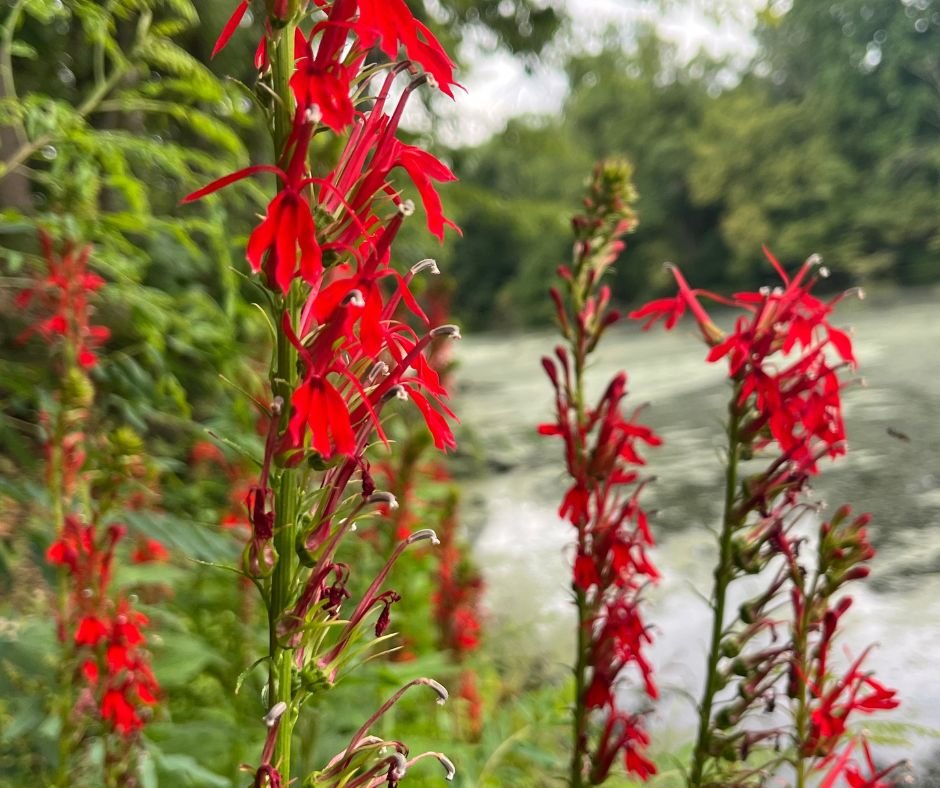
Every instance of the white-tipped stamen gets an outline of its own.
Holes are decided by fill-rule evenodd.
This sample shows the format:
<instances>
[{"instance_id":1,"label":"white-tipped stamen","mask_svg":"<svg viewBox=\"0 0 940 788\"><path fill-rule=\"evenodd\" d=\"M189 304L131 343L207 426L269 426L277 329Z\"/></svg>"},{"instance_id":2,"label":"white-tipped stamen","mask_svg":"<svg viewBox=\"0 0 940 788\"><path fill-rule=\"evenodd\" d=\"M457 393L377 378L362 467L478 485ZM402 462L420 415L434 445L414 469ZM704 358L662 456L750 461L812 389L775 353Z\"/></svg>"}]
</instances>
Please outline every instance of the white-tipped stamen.
<instances>
[{"instance_id":1,"label":"white-tipped stamen","mask_svg":"<svg viewBox=\"0 0 940 788\"><path fill-rule=\"evenodd\" d=\"M369 371L367 377L368 383L375 383L379 378L387 376L389 372L389 367L387 363L383 361L377 361Z\"/></svg>"},{"instance_id":2,"label":"white-tipped stamen","mask_svg":"<svg viewBox=\"0 0 940 788\"><path fill-rule=\"evenodd\" d=\"M283 396L277 395L273 400L271 406L271 412L273 416L278 416L282 413L284 402Z\"/></svg>"},{"instance_id":3,"label":"white-tipped stamen","mask_svg":"<svg viewBox=\"0 0 940 788\"><path fill-rule=\"evenodd\" d=\"M404 777L407 771L407 761L401 753L396 752L389 756L389 758L394 761L389 771L388 775L389 779L399 781Z\"/></svg>"},{"instance_id":4,"label":"white-tipped stamen","mask_svg":"<svg viewBox=\"0 0 940 788\"><path fill-rule=\"evenodd\" d=\"M438 697L436 701L438 705L443 705L449 699L449 694L446 688L441 684L435 680L430 678L420 678L414 681L417 684L422 684L430 687L437 693Z\"/></svg>"},{"instance_id":5,"label":"white-tipped stamen","mask_svg":"<svg viewBox=\"0 0 940 788\"><path fill-rule=\"evenodd\" d=\"M411 534L406 540L409 545L419 541L430 540L433 546L439 545L440 542L435 531L432 529L426 528L428 529L421 529Z\"/></svg>"},{"instance_id":6,"label":"white-tipped stamen","mask_svg":"<svg viewBox=\"0 0 940 788\"><path fill-rule=\"evenodd\" d=\"M458 326L451 324L445 324L434 328L429 333L432 338L436 338L441 336L445 336L457 340L461 339L460 331Z\"/></svg>"},{"instance_id":7,"label":"white-tipped stamen","mask_svg":"<svg viewBox=\"0 0 940 788\"><path fill-rule=\"evenodd\" d=\"M806 260L806 265L812 266L816 266L821 265L822 261L822 257L817 253L812 253Z\"/></svg>"},{"instance_id":8,"label":"white-tipped stamen","mask_svg":"<svg viewBox=\"0 0 940 788\"><path fill-rule=\"evenodd\" d=\"M431 73L426 73L425 76L427 85L433 89L438 89L439 84L435 77Z\"/></svg>"},{"instance_id":9,"label":"white-tipped stamen","mask_svg":"<svg viewBox=\"0 0 940 788\"><path fill-rule=\"evenodd\" d=\"M452 781L456 774L456 769L454 764L447 756L442 753L434 753L434 756L437 758L444 768L446 773L445 778L446 781Z\"/></svg>"},{"instance_id":10,"label":"white-tipped stamen","mask_svg":"<svg viewBox=\"0 0 940 788\"><path fill-rule=\"evenodd\" d=\"M373 504L382 504L386 505L391 509L397 509L399 504L395 495L388 491L376 491L371 494L367 500L368 503Z\"/></svg>"},{"instance_id":11,"label":"white-tipped stamen","mask_svg":"<svg viewBox=\"0 0 940 788\"><path fill-rule=\"evenodd\" d=\"M410 269L411 275L416 275L426 270L430 270L431 274L438 275L440 272L437 263L433 258L425 258L414 264Z\"/></svg>"},{"instance_id":12,"label":"white-tipped stamen","mask_svg":"<svg viewBox=\"0 0 940 788\"><path fill-rule=\"evenodd\" d=\"M406 217L409 217L413 215L415 211L415 205L413 201L409 199L406 199L399 204L398 209L401 214Z\"/></svg>"},{"instance_id":13,"label":"white-tipped stamen","mask_svg":"<svg viewBox=\"0 0 940 788\"><path fill-rule=\"evenodd\" d=\"M273 706L263 718L264 723L268 728L272 728L287 710L288 706L284 701L280 701Z\"/></svg>"},{"instance_id":14,"label":"white-tipped stamen","mask_svg":"<svg viewBox=\"0 0 940 788\"><path fill-rule=\"evenodd\" d=\"M309 124L319 123L323 117L322 109L316 104L311 104L304 113L304 121Z\"/></svg>"},{"instance_id":15,"label":"white-tipped stamen","mask_svg":"<svg viewBox=\"0 0 940 788\"><path fill-rule=\"evenodd\" d=\"M359 289L353 289L346 295L342 301L342 305L353 306L359 308L365 307L365 303L363 295Z\"/></svg>"},{"instance_id":16,"label":"white-tipped stamen","mask_svg":"<svg viewBox=\"0 0 940 788\"><path fill-rule=\"evenodd\" d=\"M387 402L393 399L403 400L407 401L408 397L407 389L401 384L397 384L389 388L389 389L382 397L382 402Z\"/></svg>"},{"instance_id":17,"label":"white-tipped stamen","mask_svg":"<svg viewBox=\"0 0 940 788\"><path fill-rule=\"evenodd\" d=\"M849 295L855 295L860 301L865 300L866 296L865 292L862 287L857 287L849 290L846 294Z\"/></svg>"},{"instance_id":18,"label":"white-tipped stamen","mask_svg":"<svg viewBox=\"0 0 940 788\"><path fill-rule=\"evenodd\" d=\"M829 268L825 266L820 266L818 273L820 277L825 279L830 277L831 273Z\"/></svg>"}]
</instances>

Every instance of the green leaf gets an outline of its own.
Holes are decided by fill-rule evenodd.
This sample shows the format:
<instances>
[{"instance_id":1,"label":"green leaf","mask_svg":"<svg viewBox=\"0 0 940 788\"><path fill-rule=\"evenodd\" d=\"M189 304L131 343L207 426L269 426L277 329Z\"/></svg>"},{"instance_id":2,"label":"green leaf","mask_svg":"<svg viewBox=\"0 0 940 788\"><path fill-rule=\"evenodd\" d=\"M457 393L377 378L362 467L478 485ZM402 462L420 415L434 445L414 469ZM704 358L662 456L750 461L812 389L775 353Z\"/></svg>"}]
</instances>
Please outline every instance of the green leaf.
<instances>
[{"instance_id":1,"label":"green leaf","mask_svg":"<svg viewBox=\"0 0 940 788\"><path fill-rule=\"evenodd\" d=\"M24 11L44 24L49 24L58 18L64 17L68 15L68 10L65 4L56 0L28 0L24 7Z\"/></svg>"},{"instance_id":2,"label":"green leaf","mask_svg":"<svg viewBox=\"0 0 940 788\"><path fill-rule=\"evenodd\" d=\"M158 772L162 779L158 783L176 786L176 788L231 788L231 781L201 766L193 756L179 754L165 754L157 747L152 745L148 748Z\"/></svg>"},{"instance_id":3,"label":"green leaf","mask_svg":"<svg viewBox=\"0 0 940 788\"><path fill-rule=\"evenodd\" d=\"M34 60L38 57L38 53L36 49L25 42L17 40L12 43L10 50L11 56Z\"/></svg>"},{"instance_id":4,"label":"green leaf","mask_svg":"<svg viewBox=\"0 0 940 788\"><path fill-rule=\"evenodd\" d=\"M269 655L266 655L259 658L248 667L240 673L236 681L235 688L235 694L238 694L245 680L246 680L256 667L271 659Z\"/></svg>"}]
</instances>

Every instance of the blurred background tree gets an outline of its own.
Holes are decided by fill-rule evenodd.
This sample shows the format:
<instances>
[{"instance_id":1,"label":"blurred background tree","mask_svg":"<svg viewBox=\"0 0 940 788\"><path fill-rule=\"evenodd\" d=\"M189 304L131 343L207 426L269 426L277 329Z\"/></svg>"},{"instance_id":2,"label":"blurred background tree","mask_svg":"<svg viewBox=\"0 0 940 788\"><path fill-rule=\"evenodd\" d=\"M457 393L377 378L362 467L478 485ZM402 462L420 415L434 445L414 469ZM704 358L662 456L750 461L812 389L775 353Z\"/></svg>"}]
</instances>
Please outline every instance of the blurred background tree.
<instances>
[{"instance_id":1,"label":"blurred background tree","mask_svg":"<svg viewBox=\"0 0 940 788\"><path fill-rule=\"evenodd\" d=\"M632 31L608 35L599 53L571 53L566 64L568 93L559 115L516 118L486 143L453 151L457 171L466 187L454 197L456 219L469 230L453 250L459 279L455 310L473 324L537 325L546 323L545 302L533 296L564 252L565 208L574 198L589 160L624 153L635 163L640 227L630 241L629 262L616 271L615 296L631 304L662 291L662 261L680 262L705 287L750 287L760 282L759 246L764 242L791 264L813 249L821 253L835 273L834 284L917 285L940 281L940 227L935 216L940 192L940 9L927 0L881 3L859 0L829 3L795 0L773 3L756 18L757 53L743 69L702 53L690 60L655 27L638 22Z\"/></svg>"}]
</instances>

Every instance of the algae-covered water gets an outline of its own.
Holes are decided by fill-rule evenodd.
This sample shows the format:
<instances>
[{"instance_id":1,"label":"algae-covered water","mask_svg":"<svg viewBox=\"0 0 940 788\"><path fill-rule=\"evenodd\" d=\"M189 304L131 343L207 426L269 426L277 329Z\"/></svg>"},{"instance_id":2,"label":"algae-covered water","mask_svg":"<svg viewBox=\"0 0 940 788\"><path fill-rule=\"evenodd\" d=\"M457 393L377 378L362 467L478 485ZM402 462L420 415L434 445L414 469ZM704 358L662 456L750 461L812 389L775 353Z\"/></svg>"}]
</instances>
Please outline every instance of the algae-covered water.
<instances>
[{"instance_id":1,"label":"algae-covered water","mask_svg":"<svg viewBox=\"0 0 940 788\"><path fill-rule=\"evenodd\" d=\"M933 729L935 734L907 730L908 746L885 754L913 758L922 776L940 753L940 630L940 292L902 293L880 302L843 302L836 324L853 326L860 378L846 393L846 419L850 443L849 456L825 467L816 489L832 510L843 502L874 515L871 532L878 551L871 580L850 591L856 601L847 618L841 644L853 656L871 642L878 642L867 663L888 686L899 688L903 706L890 720ZM573 650L572 612L568 600L571 530L555 513L565 486L560 441L535 435L536 423L551 420L552 392L538 361L558 341L550 332L521 335L488 335L464 339L458 350L458 409L484 457L488 472L467 485L465 515L488 585L487 602L496 638L522 656L567 663ZM704 363L705 349L688 321L673 332L642 333L632 324L607 334L590 372L596 396L618 368L627 369L633 406L648 403L643 416L664 438L665 446L649 453L649 471L658 478L645 500L656 511L656 561L664 577L649 594L648 619L658 626L653 653L664 698L652 716L660 734L681 741L694 722L689 698L700 694L708 621L705 603L715 549L711 527L718 521L722 492L719 458L728 392L720 366Z\"/></svg>"}]
</instances>

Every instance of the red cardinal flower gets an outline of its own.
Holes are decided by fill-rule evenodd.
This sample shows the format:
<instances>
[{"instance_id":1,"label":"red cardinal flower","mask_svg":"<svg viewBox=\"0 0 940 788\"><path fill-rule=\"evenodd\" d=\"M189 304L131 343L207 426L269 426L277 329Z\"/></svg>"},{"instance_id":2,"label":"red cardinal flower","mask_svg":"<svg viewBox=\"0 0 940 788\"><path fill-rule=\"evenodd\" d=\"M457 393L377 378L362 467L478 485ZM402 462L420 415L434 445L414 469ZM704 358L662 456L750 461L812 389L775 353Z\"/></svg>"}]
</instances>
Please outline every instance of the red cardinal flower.
<instances>
[{"instance_id":1,"label":"red cardinal flower","mask_svg":"<svg viewBox=\"0 0 940 788\"><path fill-rule=\"evenodd\" d=\"M397 59L399 47L403 45L409 59L422 66L434 79L437 87L448 96L453 97L452 87L456 85L453 78L454 65L437 39L425 25L415 19L404 0L359 0L359 15L355 28L363 48L368 50L377 44L387 56L393 60Z\"/></svg>"},{"instance_id":2,"label":"red cardinal flower","mask_svg":"<svg viewBox=\"0 0 940 788\"><path fill-rule=\"evenodd\" d=\"M66 242L61 253L56 252L51 236L41 231L39 236L46 264L46 273L34 287L21 291L16 298L17 306L24 309L35 300L40 302L46 317L37 321L19 336L20 341L24 341L36 332L50 344L63 343L81 368L88 369L98 364L94 349L104 344L111 335L107 327L90 324L92 310L88 296L105 286L104 280L87 269L92 248L89 244L77 250L72 242Z\"/></svg>"},{"instance_id":3,"label":"red cardinal flower","mask_svg":"<svg viewBox=\"0 0 940 788\"><path fill-rule=\"evenodd\" d=\"M277 194L270 203L265 217L249 238L246 255L254 271L261 270L265 255L270 254L273 258L274 280L282 292L286 293L298 270L298 247L300 251L299 271L302 278L309 284L318 283L322 268L321 250L316 240L316 230L309 202L297 191L287 188Z\"/></svg>"}]
</instances>

